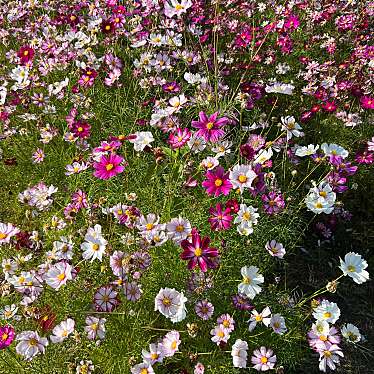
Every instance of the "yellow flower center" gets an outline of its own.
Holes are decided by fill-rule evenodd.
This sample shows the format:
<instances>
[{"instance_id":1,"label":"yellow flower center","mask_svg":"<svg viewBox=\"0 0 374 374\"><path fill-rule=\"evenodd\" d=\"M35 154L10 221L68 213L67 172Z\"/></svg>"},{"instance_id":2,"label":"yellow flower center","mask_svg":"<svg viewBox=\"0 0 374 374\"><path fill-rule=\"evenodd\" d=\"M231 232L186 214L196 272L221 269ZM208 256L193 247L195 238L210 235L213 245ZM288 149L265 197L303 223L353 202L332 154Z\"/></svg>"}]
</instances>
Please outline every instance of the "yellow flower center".
<instances>
[{"instance_id":1,"label":"yellow flower center","mask_svg":"<svg viewBox=\"0 0 374 374\"><path fill-rule=\"evenodd\" d=\"M107 171L109 171L113 169L114 167L115 166L111 163L110 163L105 166L105 167Z\"/></svg>"},{"instance_id":2,"label":"yellow flower center","mask_svg":"<svg viewBox=\"0 0 374 374\"><path fill-rule=\"evenodd\" d=\"M244 175L240 175L238 178L239 182L241 183L245 183L246 182L248 178Z\"/></svg>"},{"instance_id":3,"label":"yellow flower center","mask_svg":"<svg viewBox=\"0 0 374 374\"><path fill-rule=\"evenodd\" d=\"M177 225L175 230L178 232L183 232L184 230L184 226L182 225Z\"/></svg>"},{"instance_id":4,"label":"yellow flower center","mask_svg":"<svg viewBox=\"0 0 374 374\"><path fill-rule=\"evenodd\" d=\"M332 355L333 354L329 351L325 350L324 353L324 355L326 358L330 358Z\"/></svg>"},{"instance_id":5,"label":"yellow flower center","mask_svg":"<svg viewBox=\"0 0 374 374\"><path fill-rule=\"evenodd\" d=\"M268 362L268 358L264 356L262 357L261 358L261 362L262 364L266 364Z\"/></svg>"},{"instance_id":6,"label":"yellow flower center","mask_svg":"<svg viewBox=\"0 0 374 374\"><path fill-rule=\"evenodd\" d=\"M246 221L250 220L251 216L252 215L248 212L245 212L242 217L243 219L244 220Z\"/></svg>"},{"instance_id":7,"label":"yellow flower center","mask_svg":"<svg viewBox=\"0 0 374 374\"><path fill-rule=\"evenodd\" d=\"M156 353L152 353L150 357L151 357L152 360L155 360L160 356Z\"/></svg>"},{"instance_id":8,"label":"yellow flower center","mask_svg":"<svg viewBox=\"0 0 374 374\"><path fill-rule=\"evenodd\" d=\"M67 330L63 330L62 335L63 337L67 337L68 335L68 331Z\"/></svg>"},{"instance_id":9,"label":"yellow flower center","mask_svg":"<svg viewBox=\"0 0 374 374\"><path fill-rule=\"evenodd\" d=\"M34 338L33 338L29 340L29 346L36 346L37 344L37 340Z\"/></svg>"},{"instance_id":10,"label":"yellow flower center","mask_svg":"<svg viewBox=\"0 0 374 374\"><path fill-rule=\"evenodd\" d=\"M171 300L167 297L164 297L162 301L163 305L165 306L169 306L171 304Z\"/></svg>"},{"instance_id":11,"label":"yellow flower center","mask_svg":"<svg viewBox=\"0 0 374 374\"><path fill-rule=\"evenodd\" d=\"M110 25L106 25L105 28L105 30L109 31L111 29Z\"/></svg>"},{"instance_id":12,"label":"yellow flower center","mask_svg":"<svg viewBox=\"0 0 374 374\"><path fill-rule=\"evenodd\" d=\"M92 245L92 250L97 251L98 251L100 247L99 244L96 243Z\"/></svg>"},{"instance_id":13,"label":"yellow flower center","mask_svg":"<svg viewBox=\"0 0 374 374\"><path fill-rule=\"evenodd\" d=\"M324 342L327 341L327 337L325 335L321 335L319 338L320 340Z\"/></svg>"},{"instance_id":14,"label":"yellow flower center","mask_svg":"<svg viewBox=\"0 0 374 374\"><path fill-rule=\"evenodd\" d=\"M328 193L324 191L320 191L319 194L321 196L325 198L326 198L327 194Z\"/></svg>"},{"instance_id":15,"label":"yellow flower center","mask_svg":"<svg viewBox=\"0 0 374 374\"><path fill-rule=\"evenodd\" d=\"M94 323L90 325L91 329L95 331L98 329L98 324L96 323Z\"/></svg>"},{"instance_id":16,"label":"yellow flower center","mask_svg":"<svg viewBox=\"0 0 374 374\"><path fill-rule=\"evenodd\" d=\"M330 312L326 312L323 314L324 318L329 319L327 318L331 318L331 316L332 316Z\"/></svg>"},{"instance_id":17,"label":"yellow flower center","mask_svg":"<svg viewBox=\"0 0 374 374\"><path fill-rule=\"evenodd\" d=\"M224 320L222 324L223 324L223 326L227 328L228 327L230 326L230 322L228 320Z\"/></svg>"},{"instance_id":18,"label":"yellow flower center","mask_svg":"<svg viewBox=\"0 0 374 374\"><path fill-rule=\"evenodd\" d=\"M176 349L177 345L177 342L175 341L173 341L171 345L171 347L173 350Z\"/></svg>"},{"instance_id":19,"label":"yellow flower center","mask_svg":"<svg viewBox=\"0 0 374 374\"><path fill-rule=\"evenodd\" d=\"M83 130L83 128L82 127L78 127L77 131L80 132L84 131Z\"/></svg>"},{"instance_id":20,"label":"yellow flower center","mask_svg":"<svg viewBox=\"0 0 374 374\"><path fill-rule=\"evenodd\" d=\"M4 233L0 232L0 240L5 239L8 235Z\"/></svg>"},{"instance_id":21,"label":"yellow flower center","mask_svg":"<svg viewBox=\"0 0 374 374\"><path fill-rule=\"evenodd\" d=\"M148 374L148 369L147 368L143 368L140 372L140 374Z\"/></svg>"},{"instance_id":22,"label":"yellow flower center","mask_svg":"<svg viewBox=\"0 0 374 374\"><path fill-rule=\"evenodd\" d=\"M177 4L175 7L176 10L179 11L185 8L183 7L185 6L180 5L182 4Z\"/></svg>"},{"instance_id":23,"label":"yellow flower center","mask_svg":"<svg viewBox=\"0 0 374 374\"><path fill-rule=\"evenodd\" d=\"M63 273L62 273L57 276L58 280L63 281L66 277L67 276Z\"/></svg>"},{"instance_id":24,"label":"yellow flower center","mask_svg":"<svg viewBox=\"0 0 374 374\"><path fill-rule=\"evenodd\" d=\"M260 315L256 315L255 318L256 321L259 322L263 320L263 317Z\"/></svg>"},{"instance_id":25,"label":"yellow flower center","mask_svg":"<svg viewBox=\"0 0 374 374\"><path fill-rule=\"evenodd\" d=\"M218 337L223 338L225 334L224 333L224 332L220 330L217 334Z\"/></svg>"},{"instance_id":26,"label":"yellow flower center","mask_svg":"<svg viewBox=\"0 0 374 374\"><path fill-rule=\"evenodd\" d=\"M351 272L355 272L356 271L356 267L353 265L349 265L347 268L348 271Z\"/></svg>"},{"instance_id":27,"label":"yellow flower center","mask_svg":"<svg viewBox=\"0 0 374 374\"><path fill-rule=\"evenodd\" d=\"M29 53L28 49L27 51L26 49L23 53L24 56L27 56Z\"/></svg>"},{"instance_id":28,"label":"yellow flower center","mask_svg":"<svg viewBox=\"0 0 374 374\"><path fill-rule=\"evenodd\" d=\"M222 179L219 178L215 180L215 185L216 187L220 187L223 183Z\"/></svg>"},{"instance_id":29,"label":"yellow flower center","mask_svg":"<svg viewBox=\"0 0 374 374\"><path fill-rule=\"evenodd\" d=\"M274 322L273 326L275 327L273 328L277 328L276 329L280 327L280 323L278 322Z\"/></svg>"},{"instance_id":30,"label":"yellow flower center","mask_svg":"<svg viewBox=\"0 0 374 374\"><path fill-rule=\"evenodd\" d=\"M319 202L318 201L315 205L316 208L318 209L322 209L323 207L323 205Z\"/></svg>"},{"instance_id":31,"label":"yellow flower center","mask_svg":"<svg viewBox=\"0 0 374 374\"><path fill-rule=\"evenodd\" d=\"M213 128L214 124L213 122L209 122L206 124L206 128L209 130Z\"/></svg>"},{"instance_id":32,"label":"yellow flower center","mask_svg":"<svg viewBox=\"0 0 374 374\"><path fill-rule=\"evenodd\" d=\"M148 223L147 225L146 223L146 228L148 231L153 229L154 225L153 223Z\"/></svg>"},{"instance_id":33,"label":"yellow flower center","mask_svg":"<svg viewBox=\"0 0 374 374\"><path fill-rule=\"evenodd\" d=\"M246 276L244 276L243 279L243 283L246 284L250 284L252 280L250 280L252 279Z\"/></svg>"},{"instance_id":34,"label":"yellow flower center","mask_svg":"<svg viewBox=\"0 0 374 374\"><path fill-rule=\"evenodd\" d=\"M6 341L8 337L8 334L4 333L3 332L1 339L3 340L1 341Z\"/></svg>"},{"instance_id":35,"label":"yellow flower center","mask_svg":"<svg viewBox=\"0 0 374 374\"><path fill-rule=\"evenodd\" d=\"M196 257L200 257L202 254L202 249L198 247L198 249L197 247L194 251L194 254Z\"/></svg>"}]
</instances>

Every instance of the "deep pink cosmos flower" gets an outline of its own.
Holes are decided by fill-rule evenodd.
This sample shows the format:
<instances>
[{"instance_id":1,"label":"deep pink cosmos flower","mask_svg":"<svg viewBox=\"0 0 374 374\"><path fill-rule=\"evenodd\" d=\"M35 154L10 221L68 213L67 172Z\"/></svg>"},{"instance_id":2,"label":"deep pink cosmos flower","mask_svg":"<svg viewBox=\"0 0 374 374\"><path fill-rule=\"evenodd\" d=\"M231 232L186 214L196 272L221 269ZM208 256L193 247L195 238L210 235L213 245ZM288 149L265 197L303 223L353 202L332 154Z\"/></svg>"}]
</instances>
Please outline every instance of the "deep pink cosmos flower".
<instances>
[{"instance_id":1,"label":"deep pink cosmos flower","mask_svg":"<svg viewBox=\"0 0 374 374\"><path fill-rule=\"evenodd\" d=\"M169 137L168 142L174 150L175 149L180 148L184 146L190 138L191 137L191 133L187 128L181 129L182 128L177 128L175 132L170 134Z\"/></svg>"},{"instance_id":2,"label":"deep pink cosmos flower","mask_svg":"<svg viewBox=\"0 0 374 374\"><path fill-rule=\"evenodd\" d=\"M210 141L215 142L226 133L220 128L228 123L228 118L224 117L217 119L219 112L215 112L215 113L208 117L202 110L199 114L199 121L192 121L192 126L198 129L195 136L203 137L206 141Z\"/></svg>"},{"instance_id":3,"label":"deep pink cosmos flower","mask_svg":"<svg viewBox=\"0 0 374 374\"><path fill-rule=\"evenodd\" d=\"M212 258L218 257L218 249L209 247L210 239L207 237L201 238L198 232L195 229L192 233L191 243L187 238L181 242L181 247L185 250L181 253L180 258L184 260L189 260L188 267L189 271L193 269L198 265L202 271L206 272L208 268L214 268L216 265Z\"/></svg>"},{"instance_id":4,"label":"deep pink cosmos flower","mask_svg":"<svg viewBox=\"0 0 374 374\"><path fill-rule=\"evenodd\" d=\"M265 194L261 196L262 201L264 202L264 206L263 207L266 213L270 215L272 215L280 212L285 207L285 203L282 194L278 194L274 191L270 191L267 195Z\"/></svg>"},{"instance_id":5,"label":"deep pink cosmos flower","mask_svg":"<svg viewBox=\"0 0 374 374\"><path fill-rule=\"evenodd\" d=\"M289 29L294 30L298 28L300 24L300 22L297 16L293 15L291 15L285 20L284 24L284 28L287 29Z\"/></svg>"},{"instance_id":6,"label":"deep pink cosmos flower","mask_svg":"<svg viewBox=\"0 0 374 374\"><path fill-rule=\"evenodd\" d=\"M218 231L225 230L229 229L231 225L231 222L233 218L230 214L231 210L228 206L227 208L223 210L223 208L221 204L217 204L216 207L212 207L209 209L210 217L208 220L211 226L212 230Z\"/></svg>"},{"instance_id":7,"label":"deep pink cosmos flower","mask_svg":"<svg viewBox=\"0 0 374 374\"><path fill-rule=\"evenodd\" d=\"M174 81L175 82L172 82L166 83L162 85L162 89L166 92L172 93L176 93L180 91L180 85Z\"/></svg>"},{"instance_id":8,"label":"deep pink cosmos flower","mask_svg":"<svg viewBox=\"0 0 374 374\"><path fill-rule=\"evenodd\" d=\"M15 336L14 329L11 325L0 326L0 350L3 349L7 348L13 341Z\"/></svg>"},{"instance_id":9,"label":"deep pink cosmos flower","mask_svg":"<svg viewBox=\"0 0 374 374\"><path fill-rule=\"evenodd\" d=\"M81 120L76 120L78 121L74 121L69 127L72 133L77 137L84 139L89 137L90 135L90 133L91 125Z\"/></svg>"},{"instance_id":10,"label":"deep pink cosmos flower","mask_svg":"<svg viewBox=\"0 0 374 374\"><path fill-rule=\"evenodd\" d=\"M208 195L213 195L217 197L221 194L225 195L229 195L232 185L229 179L229 173L224 171L224 167L219 166L213 170L207 172L205 176L207 179L202 182L202 186L207 190Z\"/></svg>"},{"instance_id":11,"label":"deep pink cosmos flower","mask_svg":"<svg viewBox=\"0 0 374 374\"><path fill-rule=\"evenodd\" d=\"M108 179L124 171L124 166L119 165L125 160L120 156L113 153L107 156L103 155L100 160L100 162L96 162L92 165L95 169L94 176L100 179Z\"/></svg>"},{"instance_id":12,"label":"deep pink cosmos flower","mask_svg":"<svg viewBox=\"0 0 374 374\"><path fill-rule=\"evenodd\" d=\"M335 102L331 101L332 102L326 102L326 103L322 105L322 108L327 112L335 112L337 108L337 104L336 106Z\"/></svg>"},{"instance_id":13,"label":"deep pink cosmos flower","mask_svg":"<svg viewBox=\"0 0 374 374\"><path fill-rule=\"evenodd\" d=\"M372 164L374 161L374 154L369 152L365 150L366 151L358 152L355 156L355 161L359 163L360 164Z\"/></svg>"},{"instance_id":14,"label":"deep pink cosmos flower","mask_svg":"<svg viewBox=\"0 0 374 374\"><path fill-rule=\"evenodd\" d=\"M367 96L362 96L360 99L361 106L365 109L374 109L374 98Z\"/></svg>"},{"instance_id":15,"label":"deep pink cosmos flower","mask_svg":"<svg viewBox=\"0 0 374 374\"><path fill-rule=\"evenodd\" d=\"M34 55L34 51L31 47L26 45L27 46L22 46L17 53L17 55L20 59L21 64L24 65L26 64L33 59Z\"/></svg>"}]
</instances>

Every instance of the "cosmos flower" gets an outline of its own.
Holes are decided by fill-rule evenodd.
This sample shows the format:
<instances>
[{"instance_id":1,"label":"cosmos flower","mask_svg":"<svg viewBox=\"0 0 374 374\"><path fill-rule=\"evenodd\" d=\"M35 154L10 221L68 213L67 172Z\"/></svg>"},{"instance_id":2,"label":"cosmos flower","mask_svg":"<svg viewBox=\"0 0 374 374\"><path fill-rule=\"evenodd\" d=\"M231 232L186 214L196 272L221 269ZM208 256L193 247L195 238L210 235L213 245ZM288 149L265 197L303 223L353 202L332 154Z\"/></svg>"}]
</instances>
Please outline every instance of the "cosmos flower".
<instances>
[{"instance_id":1,"label":"cosmos flower","mask_svg":"<svg viewBox=\"0 0 374 374\"><path fill-rule=\"evenodd\" d=\"M12 237L19 233L21 231L16 227L12 225L14 224L9 223L5 224L5 223L0 222L0 245L5 243L9 243L11 238Z\"/></svg>"},{"instance_id":2,"label":"cosmos flower","mask_svg":"<svg viewBox=\"0 0 374 374\"><path fill-rule=\"evenodd\" d=\"M284 247L282 243L279 243L275 240L271 240L270 242L268 241L265 246L265 248L269 253L270 255L274 257L283 258L286 252Z\"/></svg>"},{"instance_id":3,"label":"cosmos flower","mask_svg":"<svg viewBox=\"0 0 374 374\"><path fill-rule=\"evenodd\" d=\"M237 368L246 368L247 362L247 357L248 343L245 341L240 340L242 339L237 339L233 345L232 347L231 354L233 362L233 366Z\"/></svg>"},{"instance_id":4,"label":"cosmos flower","mask_svg":"<svg viewBox=\"0 0 374 374\"><path fill-rule=\"evenodd\" d=\"M66 339L72 333L73 333L75 325L75 321L73 319L69 318L65 321L62 321L59 325L55 326L51 333L53 334L50 338L51 342L54 343L59 343Z\"/></svg>"},{"instance_id":5,"label":"cosmos flower","mask_svg":"<svg viewBox=\"0 0 374 374\"><path fill-rule=\"evenodd\" d=\"M9 346L10 346L14 339L15 335L14 328L10 325L3 325L5 326L0 326L0 350L7 348Z\"/></svg>"},{"instance_id":6,"label":"cosmos flower","mask_svg":"<svg viewBox=\"0 0 374 374\"><path fill-rule=\"evenodd\" d=\"M264 278L262 274L258 273L259 269L254 266L245 266L241 268L241 274L243 277L243 281L238 286L238 292L243 294L252 299L259 293L260 293L262 289L260 286L264 281Z\"/></svg>"},{"instance_id":7,"label":"cosmos flower","mask_svg":"<svg viewBox=\"0 0 374 374\"><path fill-rule=\"evenodd\" d=\"M257 174L255 173L250 165L235 165L233 169L231 170L229 175L230 181L234 189L239 189L240 193L244 193L244 188L250 188L252 185L252 183L257 176Z\"/></svg>"},{"instance_id":8,"label":"cosmos flower","mask_svg":"<svg viewBox=\"0 0 374 374\"><path fill-rule=\"evenodd\" d=\"M165 356L166 357L170 357L174 356L175 352L177 352L181 343L180 336L179 332L177 331L172 330L166 334L162 340L163 351Z\"/></svg>"},{"instance_id":9,"label":"cosmos flower","mask_svg":"<svg viewBox=\"0 0 374 374\"><path fill-rule=\"evenodd\" d=\"M344 355L340 348L340 347L335 344L332 344L328 342L326 342L319 352L320 355L319 360L320 360L319 369L324 372L326 372L327 366L332 370L336 370L336 364L340 364L340 357L344 357Z\"/></svg>"},{"instance_id":10,"label":"cosmos flower","mask_svg":"<svg viewBox=\"0 0 374 374\"><path fill-rule=\"evenodd\" d=\"M118 296L118 292L110 285L106 285L98 288L94 295L94 304L97 311L110 313L111 312L120 304L120 301Z\"/></svg>"},{"instance_id":11,"label":"cosmos flower","mask_svg":"<svg viewBox=\"0 0 374 374\"><path fill-rule=\"evenodd\" d=\"M35 54L34 49L27 45L23 46L22 46L17 53L18 58L19 57L21 65L25 65L28 63L33 59L34 55Z\"/></svg>"},{"instance_id":12,"label":"cosmos flower","mask_svg":"<svg viewBox=\"0 0 374 374\"><path fill-rule=\"evenodd\" d=\"M229 194L232 187L231 181L230 183L227 171L225 174L224 167L219 166L213 170L208 170L205 175L206 179L202 182L202 186L207 190L208 195L217 197L221 194L225 195L225 196Z\"/></svg>"},{"instance_id":13,"label":"cosmos flower","mask_svg":"<svg viewBox=\"0 0 374 374\"><path fill-rule=\"evenodd\" d=\"M87 316L85 321L86 325L84 329L87 334L87 338L90 340L94 340L98 338L98 339L103 340L105 337L105 327L106 319L104 318L100 318L93 316Z\"/></svg>"},{"instance_id":14,"label":"cosmos flower","mask_svg":"<svg viewBox=\"0 0 374 374\"><path fill-rule=\"evenodd\" d=\"M206 300L199 300L195 305L195 311L196 313L201 319L206 320L210 319L213 314L214 310L214 308L213 304Z\"/></svg>"},{"instance_id":15,"label":"cosmos flower","mask_svg":"<svg viewBox=\"0 0 374 374\"><path fill-rule=\"evenodd\" d=\"M230 334L228 330L223 327L223 325L218 325L210 331L210 333L212 336L211 340L218 345L219 345L222 343L227 343L228 339L230 338Z\"/></svg>"},{"instance_id":16,"label":"cosmos flower","mask_svg":"<svg viewBox=\"0 0 374 374\"><path fill-rule=\"evenodd\" d=\"M188 260L188 269L191 270L197 266L204 272L206 272L208 268L214 268L215 264L211 259L218 256L218 249L210 247L209 248L210 238L208 237L201 238L198 232L194 231L192 234L191 241L186 239L182 241L180 245L184 250L180 256L184 260Z\"/></svg>"},{"instance_id":17,"label":"cosmos flower","mask_svg":"<svg viewBox=\"0 0 374 374\"><path fill-rule=\"evenodd\" d=\"M210 216L208 220L211 226L212 230L218 231L222 230L226 230L230 228L231 226L231 222L233 218L230 213L231 213L231 209L227 208L223 210L223 208L221 204L217 204L215 207L211 207L209 210Z\"/></svg>"},{"instance_id":18,"label":"cosmos flower","mask_svg":"<svg viewBox=\"0 0 374 374\"><path fill-rule=\"evenodd\" d=\"M224 136L225 132L220 128L228 123L228 118L224 117L217 119L219 112L216 112L208 117L202 110L199 114L199 121L192 121L192 126L197 129L196 136L199 136L205 139L205 141L217 142L220 138Z\"/></svg>"},{"instance_id":19,"label":"cosmos flower","mask_svg":"<svg viewBox=\"0 0 374 374\"><path fill-rule=\"evenodd\" d=\"M72 272L73 268L67 261L61 261L53 265L52 265L44 276L44 279L46 283L57 291L62 286L66 284L68 280L73 280Z\"/></svg>"},{"instance_id":20,"label":"cosmos flower","mask_svg":"<svg viewBox=\"0 0 374 374\"><path fill-rule=\"evenodd\" d=\"M100 179L106 180L115 176L123 172L124 166L120 165L124 159L120 156L112 153L108 156L104 156L106 155L101 156L100 161L93 164L94 170L95 168L94 176Z\"/></svg>"},{"instance_id":21,"label":"cosmos flower","mask_svg":"<svg viewBox=\"0 0 374 374\"><path fill-rule=\"evenodd\" d=\"M254 364L253 368L259 371L267 371L273 369L275 365L276 361L276 355L274 355L272 350L263 346L258 349L254 350L253 355L251 359L252 364Z\"/></svg>"},{"instance_id":22,"label":"cosmos flower","mask_svg":"<svg viewBox=\"0 0 374 374\"><path fill-rule=\"evenodd\" d=\"M345 255L344 261L340 258L340 268L343 272L344 275L347 275L353 279L356 284L361 284L369 280L369 273L365 270L368 266L368 263L363 259L361 255L351 252L350 252Z\"/></svg>"},{"instance_id":23,"label":"cosmos flower","mask_svg":"<svg viewBox=\"0 0 374 374\"><path fill-rule=\"evenodd\" d=\"M350 323L347 324L343 325L343 326L341 329L341 333L344 338L349 342L354 344L360 342L362 337L360 332L358 328L354 325Z\"/></svg>"},{"instance_id":24,"label":"cosmos flower","mask_svg":"<svg viewBox=\"0 0 374 374\"><path fill-rule=\"evenodd\" d=\"M170 319L173 323L182 321L186 316L186 310L185 303L188 299L184 296L183 292L179 292L174 289L166 288L161 288L159 292L155 298L155 311L158 311L166 317Z\"/></svg>"},{"instance_id":25,"label":"cosmos flower","mask_svg":"<svg viewBox=\"0 0 374 374\"><path fill-rule=\"evenodd\" d=\"M103 254L104 254L107 242L104 238L101 233L101 225L96 224L93 228L89 227L85 235L85 241L81 244L81 248L83 251L82 255L84 259L93 261L97 258L101 263Z\"/></svg>"},{"instance_id":26,"label":"cosmos flower","mask_svg":"<svg viewBox=\"0 0 374 374\"><path fill-rule=\"evenodd\" d=\"M333 302L329 302L328 300L322 300L322 302L314 309L313 313L313 317L318 321L325 321L329 323L334 323L339 319L340 315L340 310L337 305L337 304Z\"/></svg>"},{"instance_id":27,"label":"cosmos flower","mask_svg":"<svg viewBox=\"0 0 374 374\"><path fill-rule=\"evenodd\" d=\"M262 323L266 326L270 326L269 325L271 321L271 311L269 307L268 306L263 309L261 313L258 313L255 309L251 312L251 316L248 322L249 326L248 327L249 331L253 331L255 327L256 327L258 323Z\"/></svg>"},{"instance_id":28,"label":"cosmos flower","mask_svg":"<svg viewBox=\"0 0 374 374\"><path fill-rule=\"evenodd\" d=\"M269 324L269 325L273 330L276 333L280 335L283 335L287 330L284 317L279 314L273 314L271 317Z\"/></svg>"},{"instance_id":29,"label":"cosmos flower","mask_svg":"<svg viewBox=\"0 0 374 374\"><path fill-rule=\"evenodd\" d=\"M24 356L25 360L31 361L36 355L41 353L43 354L45 353L45 349L48 345L48 339L44 337L40 337L36 331L24 331L16 336L16 340L20 342L16 346L16 353Z\"/></svg>"},{"instance_id":30,"label":"cosmos flower","mask_svg":"<svg viewBox=\"0 0 374 374\"><path fill-rule=\"evenodd\" d=\"M155 344L150 344L149 347L149 352L144 349L142 350L142 354L143 360L151 365L153 365L158 362L158 364L162 362L165 355L164 356L164 351L162 343L159 343Z\"/></svg>"}]
</instances>

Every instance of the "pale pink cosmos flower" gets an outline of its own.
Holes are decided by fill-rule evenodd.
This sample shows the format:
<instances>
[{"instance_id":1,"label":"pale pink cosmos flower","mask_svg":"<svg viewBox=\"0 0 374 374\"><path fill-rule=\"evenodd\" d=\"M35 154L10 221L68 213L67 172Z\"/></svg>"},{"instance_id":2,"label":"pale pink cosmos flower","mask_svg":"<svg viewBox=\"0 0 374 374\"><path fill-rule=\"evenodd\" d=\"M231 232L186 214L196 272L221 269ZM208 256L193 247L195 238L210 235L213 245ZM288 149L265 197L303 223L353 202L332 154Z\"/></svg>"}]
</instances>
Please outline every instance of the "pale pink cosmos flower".
<instances>
[{"instance_id":1,"label":"pale pink cosmos flower","mask_svg":"<svg viewBox=\"0 0 374 374\"><path fill-rule=\"evenodd\" d=\"M273 369L275 365L276 361L276 355L273 355L273 351L271 349L267 349L267 348L263 346L258 349L254 350L253 355L251 359L252 364L254 364L253 368L259 371L267 371Z\"/></svg>"}]
</instances>

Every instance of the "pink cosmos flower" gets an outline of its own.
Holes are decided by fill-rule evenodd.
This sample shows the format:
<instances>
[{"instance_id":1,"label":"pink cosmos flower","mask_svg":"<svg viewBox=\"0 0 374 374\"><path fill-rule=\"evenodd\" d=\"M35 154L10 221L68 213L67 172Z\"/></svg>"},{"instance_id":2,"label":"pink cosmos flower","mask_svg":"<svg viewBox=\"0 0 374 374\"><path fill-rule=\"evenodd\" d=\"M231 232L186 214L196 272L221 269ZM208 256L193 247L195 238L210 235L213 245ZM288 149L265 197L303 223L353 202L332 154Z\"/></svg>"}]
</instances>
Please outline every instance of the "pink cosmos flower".
<instances>
[{"instance_id":1,"label":"pink cosmos flower","mask_svg":"<svg viewBox=\"0 0 374 374\"><path fill-rule=\"evenodd\" d=\"M5 223L0 222L0 245L5 243L9 243L12 236L14 236L20 232L20 230L16 227L12 225L14 224L9 223L5 224Z\"/></svg>"},{"instance_id":2,"label":"pink cosmos flower","mask_svg":"<svg viewBox=\"0 0 374 374\"><path fill-rule=\"evenodd\" d=\"M254 368L259 371L266 371L274 368L276 361L276 355L273 355L273 351L271 349L267 349L267 348L263 346L258 349L254 350L253 355L251 359L252 364L254 364L253 368Z\"/></svg>"},{"instance_id":3,"label":"pink cosmos flower","mask_svg":"<svg viewBox=\"0 0 374 374\"><path fill-rule=\"evenodd\" d=\"M110 285L100 287L95 293L94 296L94 304L97 311L104 312L112 312L120 303L119 297L118 296L118 292L114 290L114 288Z\"/></svg>"},{"instance_id":4,"label":"pink cosmos flower","mask_svg":"<svg viewBox=\"0 0 374 374\"><path fill-rule=\"evenodd\" d=\"M20 61L22 65L26 65L27 63L33 59L34 55L34 51L31 47L26 45L27 46L22 46L17 53L17 55L20 59Z\"/></svg>"},{"instance_id":5,"label":"pink cosmos flower","mask_svg":"<svg viewBox=\"0 0 374 374\"><path fill-rule=\"evenodd\" d=\"M229 173L224 171L223 167L220 166L212 171L207 171L205 176L207 179L202 182L202 186L207 190L208 195L213 195L217 198L221 193L224 195L229 195L232 185L229 179Z\"/></svg>"},{"instance_id":6,"label":"pink cosmos flower","mask_svg":"<svg viewBox=\"0 0 374 374\"><path fill-rule=\"evenodd\" d=\"M274 191L270 191L267 195L265 194L261 196L262 201L264 202L264 206L263 207L266 213L270 215L272 215L280 212L285 207L285 203L282 194L278 194Z\"/></svg>"},{"instance_id":7,"label":"pink cosmos flower","mask_svg":"<svg viewBox=\"0 0 374 374\"><path fill-rule=\"evenodd\" d=\"M214 310L214 308L213 304L206 300L199 300L195 305L195 311L196 313L201 319L206 320L210 319L213 314Z\"/></svg>"},{"instance_id":8,"label":"pink cosmos flower","mask_svg":"<svg viewBox=\"0 0 374 374\"><path fill-rule=\"evenodd\" d=\"M191 133L187 128L181 129L182 128L177 128L175 132L170 134L169 137L168 142L174 150L175 149L180 148L184 146L190 138L191 137Z\"/></svg>"},{"instance_id":9,"label":"pink cosmos flower","mask_svg":"<svg viewBox=\"0 0 374 374\"><path fill-rule=\"evenodd\" d=\"M209 117L202 111L199 114L199 121L192 121L192 126L198 129L196 136L202 137L207 141L216 142L226 133L220 128L228 123L228 118L224 117L217 119L219 112L216 112Z\"/></svg>"},{"instance_id":10,"label":"pink cosmos flower","mask_svg":"<svg viewBox=\"0 0 374 374\"><path fill-rule=\"evenodd\" d=\"M123 162L124 158L113 153L108 156L103 155L100 160L100 162L96 162L93 164L94 170L95 168L94 176L100 179L104 179L105 180L115 176L120 173L124 171L124 166L119 165Z\"/></svg>"},{"instance_id":11,"label":"pink cosmos flower","mask_svg":"<svg viewBox=\"0 0 374 374\"><path fill-rule=\"evenodd\" d=\"M366 96L362 96L360 99L361 106L365 109L374 109L374 98L372 97Z\"/></svg>"},{"instance_id":12,"label":"pink cosmos flower","mask_svg":"<svg viewBox=\"0 0 374 374\"><path fill-rule=\"evenodd\" d=\"M223 208L221 204L217 204L215 208L213 207L209 208L210 217L208 220L211 226L212 230L218 231L222 230L226 230L230 228L231 226L231 222L233 218L230 214L232 209L228 208L224 209L226 210L222 210Z\"/></svg>"},{"instance_id":13,"label":"pink cosmos flower","mask_svg":"<svg viewBox=\"0 0 374 374\"><path fill-rule=\"evenodd\" d=\"M0 350L7 348L13 341L15 336L14 329L11 325L0 326Z\"/></svg>"},{"instance_id":14,"label":"pink cosmos flower","mask_svg":"<svg viewBox=\"0 0 374 374\"><path fill-rule=\"evenodd\" d=\"M72 133L77 137L84 139L89 137L90 135L90 133L91 125L90 125L86 122L79 120L78 121L74 121L69 127Z\"/></svg>"},{"instance_id":15,"label":"pink cosmos flower","mask_svg":"<svg viewBox=\"0 0 374 374\"><path fill-rule=\"evenodd\" d=\"M184 250L180 256L181 259L185 260L189 260L188 269L191 270L198 265L203 272L206 272L208 268L214 268L215 264L211 259L218 256L218 249L209 247L210 239L207 237L201 238L197 231L193 231L192 235L191 242L186 239L181 242L181 246Z\"/></svg>"}]
</instances>

